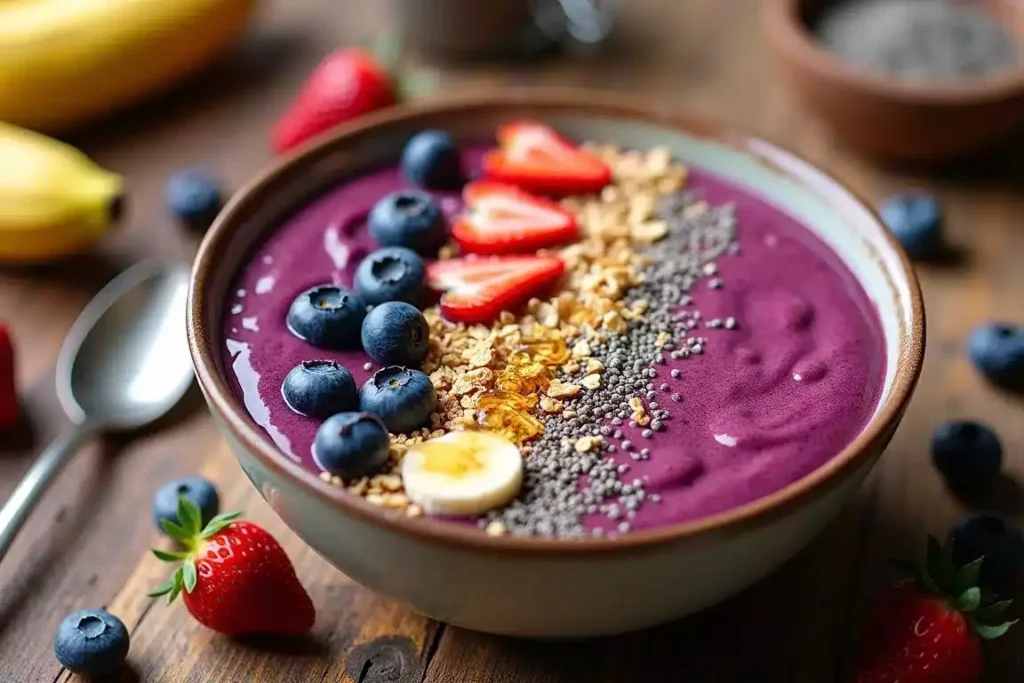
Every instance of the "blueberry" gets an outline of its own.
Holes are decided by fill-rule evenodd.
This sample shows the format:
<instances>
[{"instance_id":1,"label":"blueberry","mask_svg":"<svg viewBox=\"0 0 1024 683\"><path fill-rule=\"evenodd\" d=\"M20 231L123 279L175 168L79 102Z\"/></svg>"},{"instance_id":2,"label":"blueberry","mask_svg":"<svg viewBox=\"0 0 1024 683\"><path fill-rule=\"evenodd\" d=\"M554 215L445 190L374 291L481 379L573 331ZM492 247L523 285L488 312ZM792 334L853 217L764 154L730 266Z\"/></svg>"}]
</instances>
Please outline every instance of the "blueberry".
<instances>
[{"instance_id":1,"label":"blueberry","mask_svg":"<svg viewBox=\"0 0 1024 683\"><path fill-rule=\"evenodd\" d=\"M984 558L981 568L980 583L987 586L998 586L1013 578L1024 566L1024 537L1019 530L1002 517L991 513L975 513L964 518L950 531L950 539L953 543L953 562L958 566L974 561L980 557Z\"/></svg>"},{"instance_id":2,"label":"blueberry","mask_svg":"<svg viewBox=\"0 0 1024 683\"><path fill-rule=\"evenodd\" d=\"M1002 446L996 434L983 424L967 421L943 423L933 435L931 450L931 455L934 466L939 470L953 490L974 490L992 481L999 475L1002 465Z\"/></svg>"},{"instance_id":3,"label":"blueberry","mask_svg":"<svg viewBox=\"0 0 1024 683\"><path fill-rule=\"evenodd\" d=\"M314 443L315 458L321 468L333 475L348 479L370 475L379 470L388 459L390 440L388 430L378 418L364 412L343 412L330 417L318 429Z\"/></svg>"},{"instance_id":4,"label":"blueberry","mask_svg":"<svg viewBox=\"0 0 1024 683\"><path fill-rule=\"evenodd\" d=\"M336 350L358 348L360 327L366 314L366 306L359 296L335 285L323 285L306 290L294 300L287 314L287 325L292 332L301 339L317 347Z\"/></svg>"},{"instance_id":5,"label":"blueberry","mask_svg":"<svg viewBox=\"0 0 1024 683\"><path fill-rule=\"evenodd\" d=\"M423 291L426 271L423 261L415 252L403 247L386 247L370 254L357 267L354 277L354 287L366 304L376 305L391 301L402 301L415 304L419 301Z\"/></svg>"},{"instance_id":6,"label":"blueberry","mask_svg":"<svg viewBox=\"0 0 1024 683\"><path fill-rule=\"evenodd\" d=\"M177 513L179 498L183 497L191 501L199 508L203 525L218 514L220 502L216 488L210 481L198 476L191 476L167 482L158 489L152 501L152 515L158 528L162 530L161 521L165 520L178 524L179 522Z\"/></svg>"},{"instance_id":7,"label":"blueberry","mask_svg":"<svg viewBox=\"0 0 1024 683\"><path fill-rule=\"evenodd\" d=\"M363 348L368 355L380 365L402 365L419 367L428 352L429 327L422 313L413 305L398 301L381 304L370 311L363 322L361 336Z\"/></svg>"},{"instance_id":8,"label":"blueberry","mask_svg":"<svg viewBox=\"0 0 1024 683\"><path fill-rule=\"evenodd\" d=\"M438 202L429 194L417 191L398 191L385 196L376 203L370 212L369 221L369 233L383 246L404 246L424 256L433 256L446 240L447 236L445 220Z\"/></svg>"},{"instance_id":9,"label":"blueberry","mask_svg":"<svg viewBox=\"0 0 1024 683\"><path fill-rule=\"evenodd\" d=\"M301 414L314 418L323 419L335 414L356 409L358 403L357 388L352 375L347 368L331 360L312 360L302 362L289 372L282 385L282 395L289 407Z\"/></svg>"},{"instance_id":10,"label":"blueberry","mask_svg":"<svg viewBox=\"0 0 1024 683\"><path fill-rule=\"evenodd\" d=\"M168 179L165 192L165 202L168 209L179 220L191 226L206 229L221 209L223 198L219 182L199 170L188 169L177 172Z\"/></svg>"},{"instance_id":11,"label":"blueberry","mask_svg":"<svg viewBox=\"0 0 1024 683\"><path fill-rule=\"evenodd\" d=\"M449 134L439 130L426 130L412 137L404 149L401 159L401 167L404 174L409 181L423 188L430 189L459 189L464 183L464 179L459 152Z\"/></svg>"},{"instance_id":12,"label":"blueberry","mask_svg":"<svg viewBox=\"0 0 1024 683\"><path fill-rule=\"evenodd\" d=\"M977 367L992 383L1010 390L1024 391L1024 328L1017 325L1006 323L988 323L973 329L968 341L968 349L971 360Z\"/></svg>"},{"instance_id":13,"label":"blueberry","mask_svg":"<svg viewBox=\"0 0 1024 683\"><path fill-rule=\"evenodd\" d=\"M128 631L121 620L103 609L83 609L69 615L60 623L53 640L54 653L60 664L73 673L86 677L100 677L114 673L122 666L129 650L130 640Z\"/></svg>"},{"instance_id":14,"label":"blueberry","mask_svg":"<svg viewBox=\"0 0 1024 683\"><path fill-rule=\"evenodd\" d=\"M937 199L932 195L916 192L894 195L882 204L880 211L882 219L912 259L923 259L934 258L942 249L943 214Z\"/></svg>"},{"instance_id":15,"label":"blueberry","mask_svg":"<svg viewBox=\"0 0 1024 683\"><path fill-rule=\"evenodd\" d=\"M399 433L407 433L425 426L436 407L436 394L432 383L425 373L398 366L390 366L378 370L360 389L360 409L378 416L390 432Z\"/></svg>"}]
</instances>

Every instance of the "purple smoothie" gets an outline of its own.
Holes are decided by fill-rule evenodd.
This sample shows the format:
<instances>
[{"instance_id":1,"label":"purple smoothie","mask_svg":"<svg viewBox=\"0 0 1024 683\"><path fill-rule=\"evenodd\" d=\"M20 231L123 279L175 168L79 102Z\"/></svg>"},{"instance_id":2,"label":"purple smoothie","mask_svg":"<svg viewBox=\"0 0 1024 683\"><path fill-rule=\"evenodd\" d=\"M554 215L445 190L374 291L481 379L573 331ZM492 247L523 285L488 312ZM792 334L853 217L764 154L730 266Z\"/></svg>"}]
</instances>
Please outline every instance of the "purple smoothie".
<instances>
[{"instance_id":1,"label":"purple smoothie","mask_svg":"<svg viewBox=\"0 0 1024 683\"><path fill-rule=\"evenodd\" d=\"M645 440L638 429L622 428L626 439L651 450L649 460L633 461L620 451L615 457L630 468L621 480L645 479L647 493L661 495L661 504L641 506L631 524L633 530L696 519L753 501L800 479L830 459L855 438L869 420L880 395L886 362L881 327L872 303L836 255L790 215L718 177L692 168L687 185L713 205L731 202L737 209L739 254L722 256L716 261L724 288L713 290L702 279L690 294L704 319L736 317L738 329L700 329L709 342L705 353L657 366L658 404L673 415L664 430ZM356 264L376 246L364 226L367 212L381 195L408 186L396 169L384 169L341 184L292 216L256 251L236 279L222 329L224 359L235 392L253 418L285 454L318 473L309 451L320 422L294 413L284 401L279 390L287 371L303 360L330 358L348 367L360 385L373 373L363 367L370 359L361 352L331 352L313 348L290 334L285 325L285 315L295 295L325 281L350 286ZM462 207L457 194L439 193L444 211L451 216ZM612 530L616 523L599 514L584 519L585 527ZM467 166L474 167L480 155L467 154ZM669 399L677 391L684 398L679 404Z\"/></svg>"}]
</instances>

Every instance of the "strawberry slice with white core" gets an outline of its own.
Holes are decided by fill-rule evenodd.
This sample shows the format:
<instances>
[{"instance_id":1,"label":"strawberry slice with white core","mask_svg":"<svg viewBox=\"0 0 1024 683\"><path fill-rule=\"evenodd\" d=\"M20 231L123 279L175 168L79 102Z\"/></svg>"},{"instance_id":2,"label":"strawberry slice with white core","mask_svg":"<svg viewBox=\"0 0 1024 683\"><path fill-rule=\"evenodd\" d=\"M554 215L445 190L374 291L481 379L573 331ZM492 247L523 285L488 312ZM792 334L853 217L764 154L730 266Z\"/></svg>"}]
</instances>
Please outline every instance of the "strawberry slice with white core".
<instances>
[{"instance_id":1,"label":"strawberry slice with white core","mask_svg":"<svg viewBox=\"0 0 1024 683\"><path fill-rule=\"evenodd\" d=\"M565 266L562 260L553 256L510 256L471 257L433 262L427 268L427 283L433 289L441 292L440 309L445 318L453 322L484 323L492 321L504 310L509 310L554 284L564 274Z\"/></svg>"},{"instance_id":2,"label":"strawberry slice with white core","mask_svg":"<svg viewBox=\"0 0 1024 683\"><path fill-rule=\"evenodd\" d=\"M486 154L482 163L486 178L511 184L530 192L560 196L596 193L612 181L611 169L597 156L578 147L562 137L550 127L536 122L520 121L501 126L498 131L499 148Z\"/></svg>"},{"instance_id":3,"label":"strawberry slice with white core","mask_svg":"<svg viewBox=\"0 0 1024 683\"><path fill-rule=\"evenodd\" d=\"M553 201L532 195L508 184L489 181L478 181L467 184L463 192L466 209L455 221L452 234L464 253L495 254L533 251L570 242L578 238L579 232L574 216Z\"/></svg>"}]
</instances>

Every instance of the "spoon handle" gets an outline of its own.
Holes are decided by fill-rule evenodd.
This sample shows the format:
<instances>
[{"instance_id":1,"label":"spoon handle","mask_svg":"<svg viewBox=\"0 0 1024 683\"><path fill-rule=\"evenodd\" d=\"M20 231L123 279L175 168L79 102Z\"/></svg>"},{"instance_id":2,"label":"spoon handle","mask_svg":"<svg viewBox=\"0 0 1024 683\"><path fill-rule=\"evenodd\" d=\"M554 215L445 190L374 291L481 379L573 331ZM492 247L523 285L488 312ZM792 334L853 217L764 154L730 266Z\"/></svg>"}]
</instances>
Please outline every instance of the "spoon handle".
<instances>
[{"instance_id":1,"label":"spoon handle","mask_svg":"<svg viewBox=\"0 0 1024 683\"><path fill-rule=\"evenodd\" d=\"M18 532L39 499L62 468L78 448L92 433L94 429L86 423L79 425L57 438L37 457L28 471L23 477L9 498L0 509L0 560L2 560Z\"/></svg>"}]
</instances>

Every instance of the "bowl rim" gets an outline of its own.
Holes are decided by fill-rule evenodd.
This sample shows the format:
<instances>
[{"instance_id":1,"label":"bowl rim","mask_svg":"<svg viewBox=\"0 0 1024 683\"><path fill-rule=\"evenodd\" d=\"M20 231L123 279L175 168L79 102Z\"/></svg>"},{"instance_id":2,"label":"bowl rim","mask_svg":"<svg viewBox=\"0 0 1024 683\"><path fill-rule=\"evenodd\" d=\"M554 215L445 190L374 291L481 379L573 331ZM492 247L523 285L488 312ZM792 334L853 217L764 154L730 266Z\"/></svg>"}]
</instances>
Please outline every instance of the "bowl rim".
<instances>
[{"instance_id":1,"label":"bowl rim","mask_svg":"<svg viewBox=\"0 0 1024 683\"><path fill-rule=\"evenodd\" d=\"M198 381L213 412L221 419L225 429L265 467L331 507L388 531L477 552L515 552L551 558L583 554L605 555L610 552L649 550L661 544L703 538L714 533L735 533L780 517L838 487L863 464L879 454L899 422L919 378L924 355L925 323L923 300L917 278L907 256L868 202L830 175L781 146L737 128L636 98L582 89L508 89L462 94L395 107L367 115L317 138L277 160L233 195L200 244L190 282L187 307L188 342ZM786 155L786 160L814 172L820 188L849 201L872 220L874 230L897 258L892 285L910 304L910 321L900 338L898 352L889 361L897 364L891 390L862 432L844 449L810 473L771 494L703 518L609 538L557 539L507 536L491 537L472 527L411 518L388 511L323 480L317 474L283 454L249 416L218 369L219 345L205 328L207 287L235 228L236 218L286 177L350 140L392 126L407 126L426 116L455 115L471 116L473 112L510 110L516 108L541 109L554 116L581 115L617 118L667 127L728 145L766 165L776 167L762 150Z\"/></svg>"},{"instance_id":2,"label":"bowl rim","mask_svg":"<svg viewBox=\"0 0 1024 683\"><path fill-rule=\"evenodd\" d=\"M860 96L883 97L911 105L953 107L977 106L1024 97L1024 61L1006 71L979 78L941 80L937 82L910 83L851 65L816 42L801 14L808 5L821 0L768 0L764 5L764 21L775 48L788 58L819 78L857 91ZM1022 11L1002 0L997 0L1010 12Z\"/></svg>"}]
</instances>

